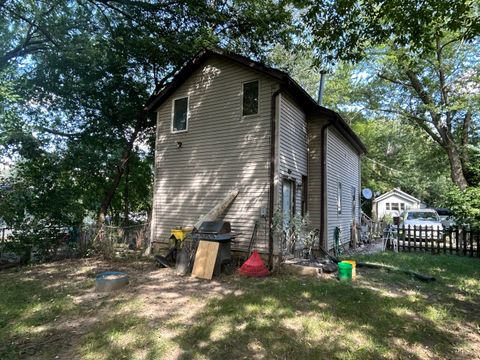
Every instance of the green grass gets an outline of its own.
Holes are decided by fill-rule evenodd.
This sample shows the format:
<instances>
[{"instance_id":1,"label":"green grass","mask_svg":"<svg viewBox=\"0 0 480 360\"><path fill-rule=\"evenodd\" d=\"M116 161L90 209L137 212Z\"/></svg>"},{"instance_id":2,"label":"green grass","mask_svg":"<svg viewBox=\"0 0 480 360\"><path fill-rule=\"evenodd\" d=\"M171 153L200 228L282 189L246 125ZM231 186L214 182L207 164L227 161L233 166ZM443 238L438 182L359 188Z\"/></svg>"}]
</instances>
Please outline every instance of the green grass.
<instances>
[{"instance_id":1,"label":"green grass","mask_svg":"<svg viewBox=\"0 0 480 360\"><path fill-rule=\"evenodd\" d=\"M404 274L368 269L358 269L359 277L351 284L340 283L334 278L312 278L278 274L265 279L225 278L222 287L230 291L205 295L205 291L194 288L178 289L174 286L163 293L154 292L145 297L140 297L140 290L109 295L89 302L72 301L73 297L92 292L94 271L78 275L75 286L62 286L58 278L70 273L69 267L53 268L53 275L45 276L39 270L32 276L30 268L0 273L0 358L11 359L28 357L42 359L54 358L61 348L72 358L93 359L171 358L192 359L256 358L313 359L445 358L449 359L476 358L480 344L480 260L453 256L433 256L429 254L383 254L356 256L356 260L387 264L436 276L437 282L423 283ZM80 333L61 335L62 326L79 319L86 320ZM177 300L155 306L150 301L162 299L165 294ZM145 277L152 269L139 274Z\"/></svg>"}]
</instances>

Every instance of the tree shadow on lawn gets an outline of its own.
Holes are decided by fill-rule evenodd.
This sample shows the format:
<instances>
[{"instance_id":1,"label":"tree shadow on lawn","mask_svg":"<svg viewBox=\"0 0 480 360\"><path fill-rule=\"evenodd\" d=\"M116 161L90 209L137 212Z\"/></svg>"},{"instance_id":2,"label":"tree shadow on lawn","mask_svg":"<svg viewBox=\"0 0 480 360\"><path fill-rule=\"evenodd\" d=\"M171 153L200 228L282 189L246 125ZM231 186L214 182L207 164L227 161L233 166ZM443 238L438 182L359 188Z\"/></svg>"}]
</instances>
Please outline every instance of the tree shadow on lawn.
<instances>
[{"instance_id":1,"label":"tree shadow on lawn","mask_svg":"<svg viewBox=\"0 0 480 360\"><path fill-rule=\"evenodd\" d=\"M480 327L480 313L477 308L480 301L480 259L449 255L433 255L426 253L403 253L385 252L372 255L355 257L357 261L366 261L391 265L434 276L436 281L429 283L413 281L406 275L387 272L388 276L395 281L395 286L405 289L413 288L419 291L433 303L440 303L444 306L449 307L464 315L467 320L476 321ZM379 280L386 284L385 275Z\"/></svg>"},{"instance_id":2,"label":"tree shadow on lawn","mask_svg":"<svg viewBox=\"0 0 480 360\"><path fill-rule=\"evenodd\" d=\"M159 326L175 317L177 310L182 311L182 306L188 306L198 299L202 302L214 293L220 296L235 290L226 283L208 282L189 277L185 278L174 276L170 270L156 268L151 262L139 264L130 262L108 262L96 261L82 265L80 261L67 262L28 267L1 273L2 290L0 296L0 359L51 358L58 356L62 358L104 358L109 359L137 357L160 358L169 342L158 330ZM130 285L116 292L104 293L95 293L95 276L100 272L111 269L128 272L131 281Z\"/></svg>"},{"instance_id":3,"label":"tree shadow on lawn","mask_svg":"<svg viewBox=\"0 0 480 360\"><path fill-rule=\"evenodd\" d=\"M79 336L78 332L80 328L87 328L99 320L97 315L108 305L115 302L120 293L105 294L98 299L94 289L95 283L95 275L107 268L121 268L127 271L129 262L109 263L98 261L84 262L80 260L74 260L24 267L3 271L0 275L1 288L0 293L0 359L29 358L50 358L66 349L71 349L72 345ZM142 280L148 281L149 272L157 270L152 264L148 271L143 271ZM144 265L132 264L140 270L144 270Z\"/></svg>"},{"instance_id":4,"label":"tree shadow on lawn","mask_svg":"<svg viewBox=\"0 0 480 360\"><path fill-rule=\"evenodd\" d=\"M211 359L254 357L297 359L342 358L429 358L434 357L459 358L454 346L464 344L462 336L446 329L441 321L437 323L429 319L423 313L426 304L411 296L391 296L378 291L355 285L346 285L334 280L299 279L290 277L280 277L263 280L251 279L243 281L246 292L238 296L232 295L211 301L205 311L195 318L193 326L187 324L177 340L183 352L182 359L189 359L201 356Z\"/></svg>"}]
</instances>

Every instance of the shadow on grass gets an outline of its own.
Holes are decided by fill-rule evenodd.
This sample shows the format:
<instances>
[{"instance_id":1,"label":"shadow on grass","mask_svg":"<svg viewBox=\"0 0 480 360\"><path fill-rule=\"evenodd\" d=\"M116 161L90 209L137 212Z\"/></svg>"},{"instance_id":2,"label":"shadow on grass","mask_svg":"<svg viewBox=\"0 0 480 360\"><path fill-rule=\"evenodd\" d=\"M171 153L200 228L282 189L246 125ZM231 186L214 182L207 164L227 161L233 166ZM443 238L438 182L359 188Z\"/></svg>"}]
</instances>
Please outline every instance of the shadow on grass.
<instances>
[{"instance_id":1,"label":"shadow on grass","mask_svg":"<svg viewBox=\"0 0 480 360\"><path fill-rule=\"evenodd\" d=\"M475 311L471 307L478 299L478 293L472 298L452 301L458 291L454 281L452 287L446 287L450 279L446 278L434 285L422 284L401 274L369 273L367 285L371 285L370 280L376 280L381 285L378 290L364 284L346 285L333 280L299 279L288 276L263 280L242 280L244 293L238 296L232 294L210 302L205 311L195 318L193 326L186 325L177 340L183 352L182 359L191 359L200 356L211 359L236 358L254 358L263 355L268 358L302 359L337 358L413 358L458 358L466 355L463 351L474 355L475 344L469 344L464 332L453 331L460 326L466 326ZM381 284L390 281L398 290L391 294ZM431 302L431 293L443 287L436 302ZM465 313L457 312L459 304L471 310ZM442 272L445 266L441 260L435 274Z\"/></svg>"},{"instance_id":2,"label":"shadow on grass","mask_svg":"<svg viewBox=\"0 0 480 360\"><path fill-rule=\"evenodd\" d=\"M477 262L460 262L456 259L434 259L414 256L396 257L378 255L364 260L383 262L439 276L439 281L432 284L421 283L404 275L377 271L365 272L360 269L360 279L352 285L333 280L277 276L265 279L228 278L224 283L177 277L151 267L139 267L135 281L123 292L90 299L95 273L113 268L107 264L86 268L81 271L58 269L57 277L41 276L41 281L27 271L19 276L0 274L4 291L0 295L0 358L52 358L59 354L61 358L74 354L83 359L177 358L187 359L200 358L217 359L232 358L330 359L337 358L475 358L468 328L478 320L478 274ZM69 296L75 290L64 286L66 278L83 294L74 302ZM130 264L112 264L117 270L127 270ZM84 321L80 327L71 324L76 321ZM62 321L56 322L57 315L62 315Z\"/></svg>"},{"instance_id":3,"label":"shadow on grass","mask_svg":"<svg viewBox=\"0 0 480 360\"><path fill-rule=\"evenodd\" d=\"M100 308L110 304L106 301L99 304L88 297L84 299L84 295L93 294L95 275L106 267L128 267L129 263L125 262L109 265L102 262L94 262L83 268L81 261L64 261L62 262L23 267L0 272L0 359L23 359L27 358L38 359L42 358L49 359L67 349L71 349L72 345L79 336L77 332L77 325L83 322L88 324L95 323L97 314L98 308L92 309L92 305L96 305ZM116 294L112 294L110 301L115 301ZM148 278L148 272L144 272L144 276ZM155 269L150 265L151 270Z\"/></svg>"}]
</instances>

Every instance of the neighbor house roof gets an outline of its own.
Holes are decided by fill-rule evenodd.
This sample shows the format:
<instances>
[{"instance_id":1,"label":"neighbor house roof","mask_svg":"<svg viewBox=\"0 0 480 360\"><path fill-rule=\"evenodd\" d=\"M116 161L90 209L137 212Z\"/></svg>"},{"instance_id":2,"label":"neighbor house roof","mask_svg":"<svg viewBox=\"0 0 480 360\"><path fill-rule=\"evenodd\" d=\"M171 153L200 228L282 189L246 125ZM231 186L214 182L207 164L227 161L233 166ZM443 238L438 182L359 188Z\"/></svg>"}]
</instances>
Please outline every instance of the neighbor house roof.
<instances>
[{"instance_id":1,"label":"neighbor house roof","mask_svg":"<svg viewBox=\"0 0 480 360\"><path fill-rule=\"evenodd\" d=\"M212 50L204 49L189 61L178 71L170 82L165 87L156 90L154 94L148 100L145 107L146 111L154 111L180 86L208 59L214 56L217 56L225 58L248 67L254 70L265 74L279 81L284 88L295 97L307 113L326 115L332 123L352 145L359 153L366 153L366 147L355 133L338 113L322 106L318 105L316 101L298 84L285 72L272 68L243 56L222 50Z\"/></svg>"},{"instance_id":2,"label":"neighbor house roof","mask_svg":"<svg viewBox=\"0 0 480 360\"><path fill-rule=\"evenodd\" d=\"M394 188L394 189L374 199L373 202L376 202L381 201L393 195L395 195L406 199L412 202L416 202L421 203L421 200L415 197L404 192L398 188Z\"/></svg>"}]
</instances>

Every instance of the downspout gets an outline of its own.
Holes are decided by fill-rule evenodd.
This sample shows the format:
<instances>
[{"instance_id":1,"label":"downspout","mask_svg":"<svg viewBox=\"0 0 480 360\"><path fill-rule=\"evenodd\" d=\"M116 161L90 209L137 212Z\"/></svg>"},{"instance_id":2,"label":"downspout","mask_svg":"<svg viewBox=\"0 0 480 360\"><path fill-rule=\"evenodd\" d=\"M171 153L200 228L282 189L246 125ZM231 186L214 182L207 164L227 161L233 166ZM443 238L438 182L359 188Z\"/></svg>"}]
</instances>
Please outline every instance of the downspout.
<instances>
[{"instance_id":1,"label":"downspout","mask_svg":"<svg viewBox=\"0 0 480 360\"><path fill-rule=\"evenodd\" d=\"M326 220L325 203L326 205L325 196L325 192L326 183L325 179L326 175L326 138L325 134L327 129L332 123L329 119L327 123L322 126L321 131L320 137L322 142L321 147L321 192L320 225L319 244L319 248L323 247L325 243L325 230ZM320 73L320 80L318 92L318 98L317 102L320 107L323 101L324 87L325 85L326 71L322 70ZM327 251L329 250L327 245Z\"/></svg>"},{"instance_id":2,"label":"downspout","mask_svg":"<svg viewBox=\"0 0 480 360\"><path fill-rule=\"evenodd\" d=\"M270 132L271 136L270 147L270 168L269 201L269 229L268 252L268 264L269 270L273 268L273 250L274 245L273 232L274 199L275 185L275 163L276 123L276 97L284 90L281 88L272 93L271 104L271 121Z\"/></svg>"},{"instance_id":3,"label":"downspout","mask_svg":"<svg viewBox=\"0 0 480 360\"><path fill-rule=\"evenodd\" d=\"M321 139L322 143L321 150L321 192L320 223L319 244L319 248L323 247L325 243L325 226L326 222L325 215L325 203L326 205L325 196L325 191L326 183L325 179L326 175L326 138L325 134L327 129L332 123L329 119L328 122L322 126L321 131ZM328 251L328 243L325 250Z\"/></svg>"}]
</instances>

